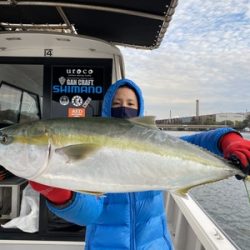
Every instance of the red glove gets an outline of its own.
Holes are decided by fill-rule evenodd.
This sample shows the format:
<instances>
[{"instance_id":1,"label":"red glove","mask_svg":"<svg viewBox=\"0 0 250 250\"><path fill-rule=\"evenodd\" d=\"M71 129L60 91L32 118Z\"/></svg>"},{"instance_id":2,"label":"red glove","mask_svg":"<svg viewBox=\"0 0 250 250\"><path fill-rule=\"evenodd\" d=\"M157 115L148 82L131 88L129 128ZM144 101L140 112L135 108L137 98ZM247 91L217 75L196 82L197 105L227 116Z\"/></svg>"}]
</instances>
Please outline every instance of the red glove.
<instances>
[{"instance_id":1,"label":"red glove","mask_svg":"<svg viewBox=\"0 0 250 250\"><path fill-rule=\"evenodd\" d=\"M231 160L231 161L239 167L244 173L249 174L250 166L250 141L243 138L238 134L234 132L231 132L231 133L224 135L221 140L220 143L221 148L223 152L224 158Z\"/></svg>"},{"instance_id":2,"label":"red glove","mask_svg":"<svg viewBox=\"0 0 250 250\"><path fill-rule=\"evenodd\" d=\"M64 204L72 198L72 191L64 189L53 187L41 184L36 182L30 181L29 182L29 183L33 189L40 193L48 199L48 200L57 205L60 205Z\"/></svg>"}]
</instances>

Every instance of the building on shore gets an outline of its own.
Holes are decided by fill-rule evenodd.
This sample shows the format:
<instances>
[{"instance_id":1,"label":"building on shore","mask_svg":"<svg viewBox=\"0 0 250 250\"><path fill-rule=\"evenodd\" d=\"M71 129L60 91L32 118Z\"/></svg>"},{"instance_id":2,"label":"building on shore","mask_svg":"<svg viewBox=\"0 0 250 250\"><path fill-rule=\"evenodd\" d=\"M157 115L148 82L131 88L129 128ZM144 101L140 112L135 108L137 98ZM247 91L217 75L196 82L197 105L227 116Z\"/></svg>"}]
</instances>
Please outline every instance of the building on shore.
<instances>
[{"instance_id":1,"label":"building on shore","mask_svg":"<svg viewBox=\"0 0 250 250\"><path fill-rule=\"evenodd\" d=\"M227 125L229 123L231 123L236 126L237 122L243 122L250 113L250 112L242 113L236 113L231 112L227 113L220 113L204 115L200 115L185 117L181 117L165 119L156 120L157 125L158 124L215 124L219 123Z\"/></svg>"}]
</instances>

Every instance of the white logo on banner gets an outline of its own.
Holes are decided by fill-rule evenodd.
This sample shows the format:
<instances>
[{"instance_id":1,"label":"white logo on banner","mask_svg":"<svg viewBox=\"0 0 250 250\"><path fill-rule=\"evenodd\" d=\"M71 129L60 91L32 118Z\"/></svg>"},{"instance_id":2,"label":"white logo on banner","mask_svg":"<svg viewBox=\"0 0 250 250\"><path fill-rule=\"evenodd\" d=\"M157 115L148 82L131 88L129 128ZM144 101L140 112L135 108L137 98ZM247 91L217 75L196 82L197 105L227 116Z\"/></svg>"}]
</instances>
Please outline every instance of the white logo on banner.
<instances>
[{"instance_id":1,"label":"white logo on banner","mask_svg":"<svg viewBox=\"0 0 250 250\"><path fill-rule=\"evenodd\" d=\"M59 100L60 104L65 106L69 104L69 100L68 96L61 96Z\"/></svg>"},{"instance_id":2,"label":"white logo on banner","mask_svg":"<svg viewBox=\"0 0 250 250\"><path fill-rule=\"evenodd\" d=\"M77 96L73 96L71 101L74 106L78 107L82 105L83 104L83 100L81 96L75 95Z\"/></svg>"},{"instance_id":3,"label":"white logo on banner","mask_svg":"<svg viewBox=\"0 0 250 250\"><path fill-rule=\"evenodd\" d=\"M62 76L58 79L60 84L63 85L64 85L65 81L66 83L66 78Z\"/></svg>"}]
</instances>

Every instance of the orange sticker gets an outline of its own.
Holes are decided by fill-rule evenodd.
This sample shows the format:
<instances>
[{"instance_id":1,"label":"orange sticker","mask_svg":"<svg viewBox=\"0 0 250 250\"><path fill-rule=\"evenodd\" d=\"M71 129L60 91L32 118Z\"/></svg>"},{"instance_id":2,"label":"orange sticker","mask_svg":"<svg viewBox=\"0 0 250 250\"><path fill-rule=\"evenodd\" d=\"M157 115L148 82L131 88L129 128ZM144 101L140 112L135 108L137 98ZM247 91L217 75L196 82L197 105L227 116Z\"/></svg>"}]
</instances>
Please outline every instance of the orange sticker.
<instances>
[{"instance_id":1,"label":"orange sticker","mask_svg":"<svg viewBox=\"0 0 250 250\"><path fill-rule=\"evenodd\" d=\"M68 117L85 117L85 109L83 108L68 108Z\"/></svg>"}]
</instances>

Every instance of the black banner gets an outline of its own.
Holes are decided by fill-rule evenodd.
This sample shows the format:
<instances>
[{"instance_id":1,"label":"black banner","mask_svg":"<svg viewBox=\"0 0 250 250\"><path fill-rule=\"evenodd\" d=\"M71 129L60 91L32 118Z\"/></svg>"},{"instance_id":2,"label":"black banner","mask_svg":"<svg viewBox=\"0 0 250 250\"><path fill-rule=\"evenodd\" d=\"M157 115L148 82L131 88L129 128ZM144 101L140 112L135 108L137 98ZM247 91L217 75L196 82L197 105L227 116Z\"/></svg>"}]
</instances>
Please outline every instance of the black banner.
<instances>
[{"instance_id":1,"label":"black banner","mask_svg":"<svg viewBox=\"0 0 250 250\"><path fill-rule=\"evenodd\" d=\"M79 66L79 65L74 66L70 66L53 66L52 71L52 97L53 101L60 102L61 105L66 105L70 104L77 107L82 105L87 98L91 98L93 100L102 100L104 91L104 67Z\"/></svg>"}]
</instances>

